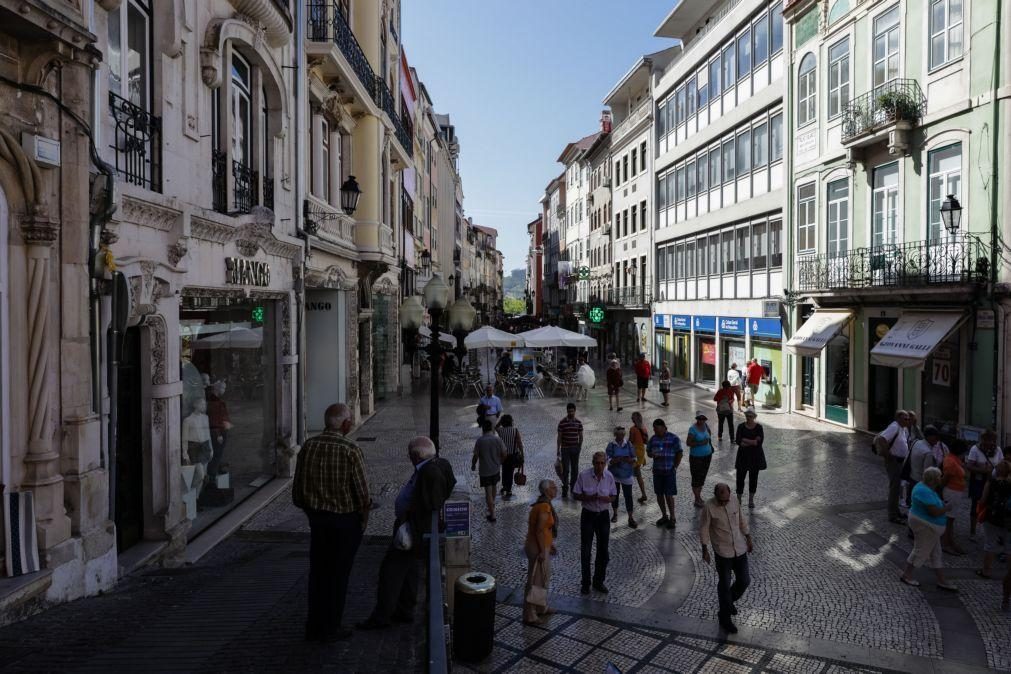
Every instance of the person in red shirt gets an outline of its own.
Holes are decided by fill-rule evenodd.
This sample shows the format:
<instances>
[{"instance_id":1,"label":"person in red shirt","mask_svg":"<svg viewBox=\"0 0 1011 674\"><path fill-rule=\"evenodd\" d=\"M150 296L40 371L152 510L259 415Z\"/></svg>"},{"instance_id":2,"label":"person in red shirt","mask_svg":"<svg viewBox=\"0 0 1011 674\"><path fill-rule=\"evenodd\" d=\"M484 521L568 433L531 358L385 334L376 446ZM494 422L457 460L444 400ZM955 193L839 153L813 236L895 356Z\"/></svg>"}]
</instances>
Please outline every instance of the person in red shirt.
<instances>
[{"instance_id":1,"label":"person in red shirt","mask_svg":"<svg viewBox=\"0 0 1011 674\"><path fill-rule=\"evenodd\" d=\"M646 391L649 385L649 381L651 376L651 365L643 351L640 355L634 366L637 379L637 402L644 403L646 400Z\"/></svg>"},{"instance_id":2,"label":"person in red shirt","mask_svg":"<svg viewBox=\"0 0 1011 674\"><path fill-rule=\"evenodd\" d=\"M724 380L720 388L716 393L713 399L716 403L718 419L718 441L722 441L724 423L726 423L729 433L730 443L735 444L735 436L733 406L736 396L732 386L728 380Z\"/></svg>"},{"instance_id":3,"label":"person in red shirt","mask_svg":"<svg viewBox=\"0 0 1011 674\"><path fill-rule=\"evenodd\" d=\"M747 382L750 395L751 404L754 405L756 401L756 396L759 386L764 375L764 369L754 357L747 366Z\"/></svg>"}]
</instances>

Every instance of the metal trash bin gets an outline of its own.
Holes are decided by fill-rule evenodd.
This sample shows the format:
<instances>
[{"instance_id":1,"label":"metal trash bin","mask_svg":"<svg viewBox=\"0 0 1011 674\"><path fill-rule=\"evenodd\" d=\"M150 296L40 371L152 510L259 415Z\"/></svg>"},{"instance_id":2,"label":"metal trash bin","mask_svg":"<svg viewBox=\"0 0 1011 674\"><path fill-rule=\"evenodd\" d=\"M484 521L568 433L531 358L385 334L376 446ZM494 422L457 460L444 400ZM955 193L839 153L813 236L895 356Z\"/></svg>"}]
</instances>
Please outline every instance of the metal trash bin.
<instances>
[{"instance_id":1,"label":"metal trash bin","mask_svg":"<svg viewBox=\"0 0 1011 674\"><path fill-rule=\"evenodd\" d=\"M494 577L488 574L479 572L470 572L458 578L455 584L454 597L455 606L453 624L453 637L454 653L457 659L466 662L479 662L492 653L494 638L496 593L496 582Z\"/></svg>"}]
</instances>

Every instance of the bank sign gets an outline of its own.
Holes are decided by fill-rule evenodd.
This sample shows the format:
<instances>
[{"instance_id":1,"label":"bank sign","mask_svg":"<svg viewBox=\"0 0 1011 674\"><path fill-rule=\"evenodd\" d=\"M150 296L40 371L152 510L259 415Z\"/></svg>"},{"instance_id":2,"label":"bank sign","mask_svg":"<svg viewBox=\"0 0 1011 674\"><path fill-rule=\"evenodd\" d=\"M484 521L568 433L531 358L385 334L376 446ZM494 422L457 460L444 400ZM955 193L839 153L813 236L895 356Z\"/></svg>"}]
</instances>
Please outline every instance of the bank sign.
<instances>
[{"instance_id":1,"label":"bank sign","mask_svg":"<svg viewBox=\"0 0 1011 674\"><path fill-rule=\"evenodd\" d=\"M735 317L720 317L718 322L719 324L719 331L721 335L737 335L744 336L746 328L746 319Z\"/></svg>"}]
</instances>

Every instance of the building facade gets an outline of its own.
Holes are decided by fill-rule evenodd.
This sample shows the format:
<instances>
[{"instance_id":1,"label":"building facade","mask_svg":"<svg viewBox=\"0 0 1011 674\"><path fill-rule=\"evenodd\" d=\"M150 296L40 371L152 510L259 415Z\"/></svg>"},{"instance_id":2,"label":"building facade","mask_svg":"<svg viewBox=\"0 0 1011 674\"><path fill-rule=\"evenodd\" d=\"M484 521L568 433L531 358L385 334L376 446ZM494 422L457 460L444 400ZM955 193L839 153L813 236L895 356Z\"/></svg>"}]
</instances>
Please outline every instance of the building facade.
<instances>
[{"instance_id":1,"label":"building facade","mask_svg":"<svg viewBox=\"0 0 1011 674\"><path fill-rule=\"evenodd\" d=\"M543 317L544 270L543 225L543 216L539 216L526 225L529 241L525 285L525 295L526 313L532 316Z\"/></svg>"},{"instance_id":2,"label":"building facade","mask_svg":"<svg viewBox=\"0 0 1011 674\"><path fill-rule=\"evenodd\" d=\"M786 37L789 60L789 235L792 240L793 335L790 348L795 352L793 406L799 412L844 425L868 429L884 428L898 408L916 410L923 424L934 424L947 437L973 439L983 427L1007 427L999 387L1007 385L1003 361L1007 271L1004 238L1009 193L994 180L1008 167L1008 94L1008 44L1000 36L996 2L789 2Z\"/></svg>"},{"instance_id":3,"label":"building facade","mask_svg":"<svg viewBox=\"0 0 1011 674\"><path fill-rule=\"evenodd\" d=\"M585 154L589 169L589 193L586 200L589 220L588 253L588 296L586 300L576 305L581 330L597 339L599 349L592 355L601 360L607 356L606 347L611 343L610 330L612 323L611 317L606 308L606 299L612 287L612 242L610 230L612 205L611 198L611 152L610 113L608 112L602 125L602 131Z\"/></svg>"},{"instance_id":4,"label":"building facade","mask_svg":"<svg viewBox=\"0 0 1011 674\"><path fill-rule=\"evenodd\" d=\"M542 209L543 233L541 243L544 253L543 273L544 277L544 297L543 306L544 318L552 322L557 322L561 315L564 302L570 268L567 262L563 262L561 257L565 250L564 227L566 208L566 174L564 172L549 182L540 201Z\"/></svg>"},{"instance_id":5,"label":"building facade","mask_svg":"<svg viewBox=\"0 0 1011 674\"><path fill-rule=\"evenodd\" d=\"M684 52L667 66L654 84L657 206L655 231L657 294L653 320L659 360L669 361L674 377L716 388L733 362L743 369L744 361L755 357L766 371L756 401L767 406L782 406L787 378L782 351L782 324L779 300L783 294L783 206L786 171L783 152L783 85L785 70L782 3L765 0L733 0L716 4L682 2L667 16L656 35L681 39Z\"/></svg>"}]
</instances>

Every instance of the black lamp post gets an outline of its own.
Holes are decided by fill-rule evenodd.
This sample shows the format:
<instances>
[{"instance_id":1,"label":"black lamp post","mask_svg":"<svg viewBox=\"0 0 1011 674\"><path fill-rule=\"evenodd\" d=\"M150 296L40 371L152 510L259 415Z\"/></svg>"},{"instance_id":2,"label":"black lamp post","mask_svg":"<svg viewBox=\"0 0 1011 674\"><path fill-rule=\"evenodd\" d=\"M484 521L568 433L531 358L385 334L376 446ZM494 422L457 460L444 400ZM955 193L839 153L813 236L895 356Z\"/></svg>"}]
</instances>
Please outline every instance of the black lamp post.
<instances>
[{"instance_id":1,"label":"black lamp post","mask_svg":"<svg viewBox=\"0 0 1011 674\"><path fill-rule=\"evenodd\" d=\"M949 195L940 208L940 213L943 224L945 228L950 234L954 234L959 230L962 211L962 207L955 195Z\"/></svg>"},{"instance_id":2,"label":"black lamp post","mask_svg":"<svg viewBox=\"0 0 1011 674\"><path fill-rule=\"evenodd\" d=\"M351 175L345 180L340 189L341 207L345 214L349 216L353 215L357 207L361 194L360 188L356 180L355 176Z\"/></svg>"}]
</instances>

